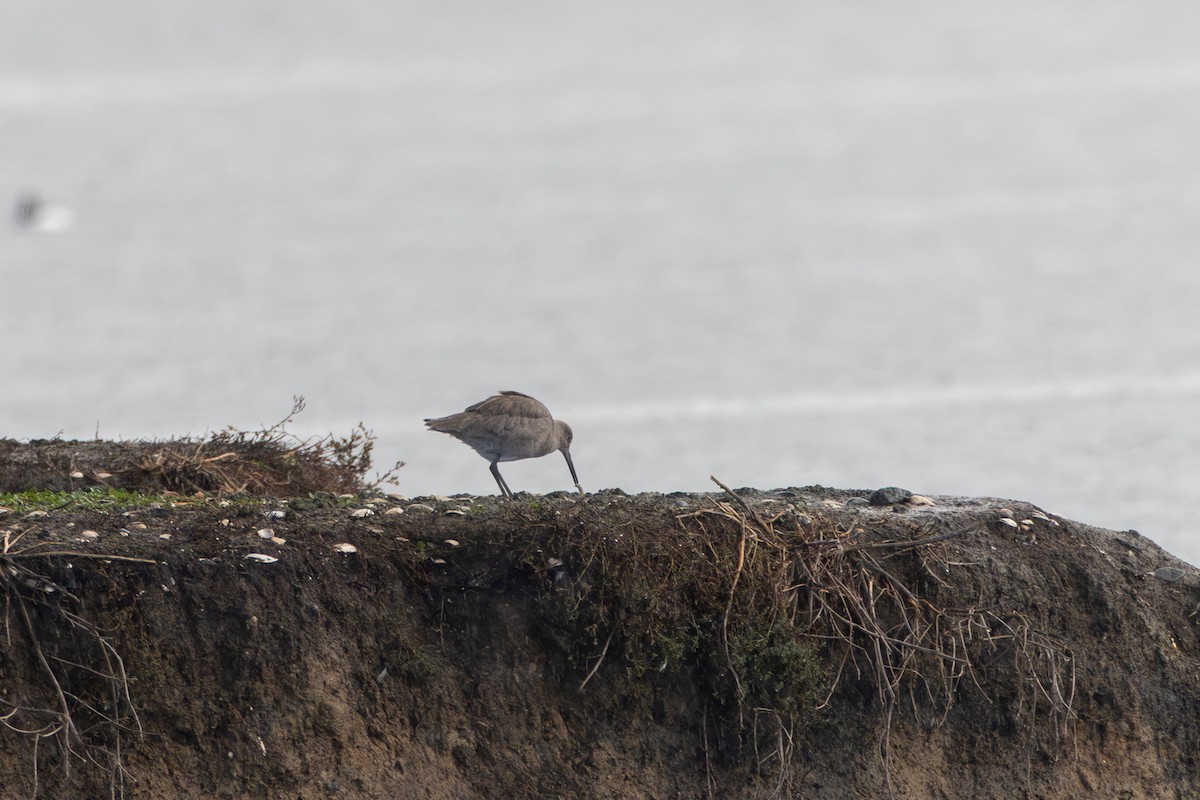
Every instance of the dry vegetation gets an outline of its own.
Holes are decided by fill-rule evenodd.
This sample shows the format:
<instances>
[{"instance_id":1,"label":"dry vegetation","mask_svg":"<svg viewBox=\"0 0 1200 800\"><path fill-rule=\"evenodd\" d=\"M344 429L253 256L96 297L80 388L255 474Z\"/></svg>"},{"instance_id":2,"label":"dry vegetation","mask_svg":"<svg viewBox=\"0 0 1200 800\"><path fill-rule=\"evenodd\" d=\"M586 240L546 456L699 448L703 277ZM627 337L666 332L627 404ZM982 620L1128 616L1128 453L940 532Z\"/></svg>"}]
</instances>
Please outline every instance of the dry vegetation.
<instances>
[{"instance_id":1,"label":"dry vegetation","mask_svg":"<svg viewBox=\"0 0 1200 800\"><path fill-rule=\"evenodd\" d=\"M361 423L347 435L301 438L286 428L305 407L304 397L295 397L292 410L277 423L254 432L229 428L203 438L124 442L43 440L26 443L0 439L0 492L48 491L65 492L97 486L153 494L168 492L225 496L243 494L284 497L323 492L337 494L367 491L395 481L402 462L370 478L375 436Z\"/></svg>"},{"instance_id":2,"label":"dry vegetation","mask_svg":"<svg viewBox=\"0 0 1200 800\"><path fill-rule=\"evenodd\" d=\"M604 670L616 670L628 681L639 682L652 672L674 674L701 687L706 701L702 748L708 768L740 764L773 781L779 797L792 790L797 739L847 682L873 687L883 719L877 751L885 766L889 760L891 723L902 706L932 727L941 724L964 688L987 697L996 683L1017 687L1014 716L1024 721L1027 737L1068 738L1074 718L1075 662L1068 648L1020 613L979 605L941 605L931 598L950 572L948 543L980 529L979 525L936 534L914 526L910 538L883 537L810 507L799 517L793 507L769 517L718 481L726 496L706 497L701 508L672 514L664 501L630 502L622 513L585 504L564 507L538 501L513 507L510 517L485 525L495 536L466 542L454 562L468 571L449 578L429 571L424 543L413 542L413 580L455 590L503 581L504 563L495 563L495 553L509 550L522 568L540 577L540 630L572 663L581 693L590 690Z\"/></svg>"}]
</instances>

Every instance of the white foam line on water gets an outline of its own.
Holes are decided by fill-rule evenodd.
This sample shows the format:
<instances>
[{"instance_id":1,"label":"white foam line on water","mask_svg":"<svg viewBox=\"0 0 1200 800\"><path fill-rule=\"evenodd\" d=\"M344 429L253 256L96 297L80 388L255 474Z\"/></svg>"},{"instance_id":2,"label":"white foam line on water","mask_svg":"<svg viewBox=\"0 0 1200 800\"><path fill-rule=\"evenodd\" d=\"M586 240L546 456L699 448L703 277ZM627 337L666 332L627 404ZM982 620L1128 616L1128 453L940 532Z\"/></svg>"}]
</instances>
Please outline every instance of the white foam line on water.
<instances>
[{"instance_id":1,"label":"white foam line on water","mask_svg":"<svg viewBox=\"0 0 1200 800\"><path fill-rule=\"evenodd\" d=\"M521 80L524 74L519 67L512 73L497 69L494 64L459 63L453 71L434 58L426 61L316 62L289 69L248 66L234 71L206 64L193 69L159 73L121 72L29 78L0 77L0 110L68 109L113 104L191 103L200 98L226 102L255 102L284 93L336 92L375 95L419 87L435 78L441 85L487 87L499 81ZM1054 73L1013 71L993 73L984 77L924 74L872 74L819 81L813 85L829 88L840 101L876 107L885 104L932 104L950 101L983 102L1009 96L1019 97L1158 92L1192 90L1200 81L1200 61L1168 61L1159 63L1124 63L1112 66ZM779 81L766 85L792 96L795 92L794 81Z\"/></svg>"},{"instance_id":2,"label":"white foam line on water","mask_svg":"<svg viewBox=\"0 0 1200 800\"><path fill-rule=\"evenodd\" d=\"M1200 394L1200 374L1146 378L1125 376L1056 382L975 386L911 387L820 393L802 393L741 398L696 398L635 404L582 407L571 409L570 419L583 422L648 421L659 419L715 419L738 418L785 413L855 413L874 410L923 408L934 409L956 406L1022 404L1059 400L1086 400L1129 397L1167 398Z\"/></svg>"},{"instance_id":3,"label":"white foam line on water","mask_svg":"<svg viewBox=\"0 0 1200 800\"><path fill-rule=\"evenodd\" d=\"M1200 373L1168 376L1113 376L1040 383L907 387L762 395L745 398L689 398L617 404L567 406L557 398L562 417L573 423L649 422L668 420L734 419L785 413L853 413L891 409L937 409L968 406L1020 405L1051 401L1089 401L1107 399L1173 399L1200 394ZM377 435L390 437L401 431L416 431L422 428L421 419L428 414L416 412L400 412L367 424ZM351 430L360 420L315 421L304 430L338 432Z\"/></svg>"}]
</instances>

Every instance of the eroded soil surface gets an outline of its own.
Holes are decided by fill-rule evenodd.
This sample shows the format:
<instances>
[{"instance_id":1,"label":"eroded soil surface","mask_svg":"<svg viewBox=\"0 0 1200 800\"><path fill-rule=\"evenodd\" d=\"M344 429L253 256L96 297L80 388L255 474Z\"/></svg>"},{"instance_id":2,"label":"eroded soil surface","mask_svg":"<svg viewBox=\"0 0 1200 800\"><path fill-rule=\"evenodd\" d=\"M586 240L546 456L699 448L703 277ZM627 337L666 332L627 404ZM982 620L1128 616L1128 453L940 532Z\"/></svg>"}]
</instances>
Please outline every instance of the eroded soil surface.
<instances>
[{"instance_id":1,"label":"eroded soil surface","mask_svg":"<svg viewBox=\"0 0 1200 800\"><path fill-rule=\"evenodd\" d=\"M867 493L808 488L729 494L625 495L418 499L341 497L169 502L158 508L6 513L0 703L0 792L4 797L523 798L885 797L914 798L1200 797L1200 669L1196 572L1135 533L1098 530L1014 501L936 497L931 505L865 505ZM831 618L818 613L840 575L868 610L875 604L903 664L891 699L873 668L878 638L820 638ZM788 615L770 622L758 644L730 638L742 610L773 603ZM933 655L901 644L907 637L937 650Z\"/></svg>"}]
</instances>

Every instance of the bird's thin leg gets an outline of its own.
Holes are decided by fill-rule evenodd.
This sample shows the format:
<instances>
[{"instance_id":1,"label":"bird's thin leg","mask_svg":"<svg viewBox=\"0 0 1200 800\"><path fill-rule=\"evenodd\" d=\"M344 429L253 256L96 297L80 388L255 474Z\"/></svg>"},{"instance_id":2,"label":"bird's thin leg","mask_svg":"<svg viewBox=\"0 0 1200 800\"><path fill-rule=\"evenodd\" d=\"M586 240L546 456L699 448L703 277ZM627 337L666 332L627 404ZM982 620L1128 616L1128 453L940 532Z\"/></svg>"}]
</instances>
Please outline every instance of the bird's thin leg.
<instances>
[{"instance_id":1,"label":"bird's thin leg","mask_svg":"<svg viewBox=\"0 0 1200 800\"><path fill-rule=\"evenodd\" d=\"M512 498L513 494L502 477L498 469L498 462L491 462L490 470L496 480L499 487L506 498Z\"/></svg>"}]
</instances>

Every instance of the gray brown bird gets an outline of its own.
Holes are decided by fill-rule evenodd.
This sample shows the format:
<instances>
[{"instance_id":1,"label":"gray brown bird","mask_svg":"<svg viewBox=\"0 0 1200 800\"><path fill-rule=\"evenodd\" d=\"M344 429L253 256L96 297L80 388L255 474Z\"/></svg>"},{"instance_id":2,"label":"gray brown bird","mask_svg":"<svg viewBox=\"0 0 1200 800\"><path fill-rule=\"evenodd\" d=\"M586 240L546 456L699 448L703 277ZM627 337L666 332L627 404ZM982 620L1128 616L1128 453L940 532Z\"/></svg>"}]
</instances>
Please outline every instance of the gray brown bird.
<instances>
[{"instance_id":1,"label":"gray brown bird","mask_svg":"<svg viewBox=\"0 0 1200 800\"><path fill-rule=\"evenodd\" d=\"M498 462L540 457L556 451L564 455L576 488L583 495L569 451L573 436L572 430L565 422L554 419L545 405L532 397L516 391L503 391L468 407L463 412L444 417L423 420L429 429L451 435L468 445L490 462L490 470L504 496L511 498L513 494L498 470Z\"/></svg>"}]
</instances>

